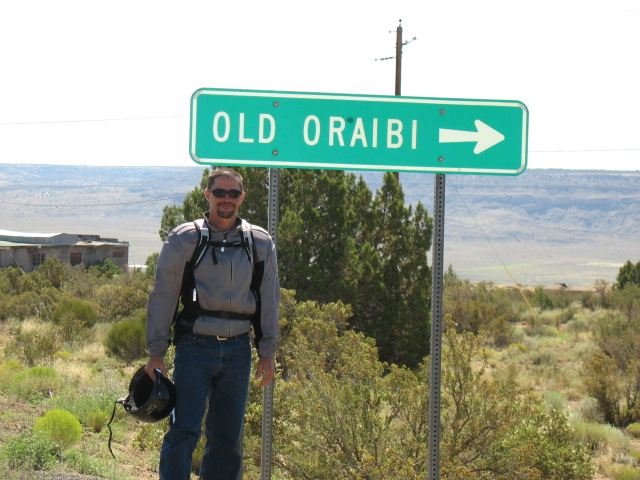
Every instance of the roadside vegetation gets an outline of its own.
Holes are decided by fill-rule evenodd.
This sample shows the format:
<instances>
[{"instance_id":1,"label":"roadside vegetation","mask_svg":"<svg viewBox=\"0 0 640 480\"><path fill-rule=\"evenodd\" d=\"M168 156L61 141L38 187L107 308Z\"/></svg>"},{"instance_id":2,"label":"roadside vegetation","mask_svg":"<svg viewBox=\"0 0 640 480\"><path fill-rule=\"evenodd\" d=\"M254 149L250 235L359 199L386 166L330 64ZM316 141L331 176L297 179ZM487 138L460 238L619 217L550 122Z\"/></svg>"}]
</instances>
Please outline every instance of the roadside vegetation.
<instances>
[{"instance_id":1,"label":"roadside vegetation","mask_svg":"<svg viewBox=\"0 0 640 480\"><path fill-rule=\"evenodd\" d=\"M447 329L443 356L441 464L442 478L541 479L640 479L640 286L630 283L620 290L602 282L592 291L501 288L489 283L472 284L457 277L451 268L445 278ZM66 266L50 259L41 269L26 275L13 268L0 269L0 308L2 339L0 354L0 463L18 479L22 471L65 471L108 478L149 479L156 477L158 451L166 423L138 424L119 407L112 423L114 460L108 451L108 424L115 399L124 396L132 373L144 360L144 305L154 278L144 272L119 273ZM279 369L275 400L274 479L417 479L426 477L428 446L429 367L427 357L416 368L382 362L374 340L350 327L353 310L343 302L323 303L296 300L294 291L282 290L282 340L278 355ZM253 388L247 416L246 441L246 479L259 477L262 391ZM16 310L16 298L30 300ZM194 460L196 469L201 449Z\"/></svg>"},{"instance_id":2,"label":"roadside vegetation","mask_svg":"<svg viewBox=\"0 0 640 480\"><path fill-rule=\"evenodd\" d=\"M281 340L277 356L273 451L273 480L405 480L426 478L428 466L429 382L429 270L425 263L432 225L424 209L403 206L401 189L390 174L375 196L351 176L310 171L287 176L279 239L283 287L281 298ZM445 276L446 331L442 363L440 470L442 479L535 480L640 480L640 264L626 263L613 286L602 281L589 291L517 287L507 288L484 282L474 284L459 278L451 266ZM144 337L146 301L153 285L157 254L148 258L146 271L121 272L108 261L88 268L67 265L51 258L29 275L16 267L0 269L0 466L10 480L35 477L32 472L68 472L97 477L136 480L157 479L158 453L167 423L141 424L113 402L125 395L132 374L146 360ZM262 391L252 387L245 428L245 479L260 477ZM200 210L198 185L180 208L166 208L160 234ZM242 172L255 193L264 187L264 178ZM321 210L322 204L338 199L351 207ZM246 207L258 217L267 211L258 203ZM203 447L201 442L194 458L194 472L198 469ZM301 225L313 225L318 235L306 235ZM354 232L349 239L334 232ZM108 449L110 433L115 460ZM308 184L321 186L310 194ZM171 350L166 365L171 368Z\"/></svg>"}]
</instances>

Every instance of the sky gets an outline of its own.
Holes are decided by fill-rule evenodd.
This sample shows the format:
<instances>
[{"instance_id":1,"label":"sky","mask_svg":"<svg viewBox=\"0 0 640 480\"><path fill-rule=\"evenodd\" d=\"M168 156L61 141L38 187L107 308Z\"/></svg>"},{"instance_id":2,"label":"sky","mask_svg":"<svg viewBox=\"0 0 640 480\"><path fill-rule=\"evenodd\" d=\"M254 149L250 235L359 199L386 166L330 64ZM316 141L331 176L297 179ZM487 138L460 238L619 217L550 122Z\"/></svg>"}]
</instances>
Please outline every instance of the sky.
<instances>
[{"instance_id":1,"label":"sky","mask_svg":"<svg viewBox=\"0 0 640 480\"><path fill-rule=\"evenodd\" d=\"M395 60L381 60L395 55L396 30L401 20L405 44L402 59L402 95L416 97L515 100L525 103L529 111L528 168L640 170L640 69L637 62L640 43L640 0L326 0L319 2L246 0L242 2L138 0L100 2L92 0L25 0L0 2L0 163L114 166L193 166L189 153L190 97L199 87L393 96L395 87Z\"/></svg>"}]
</instances>

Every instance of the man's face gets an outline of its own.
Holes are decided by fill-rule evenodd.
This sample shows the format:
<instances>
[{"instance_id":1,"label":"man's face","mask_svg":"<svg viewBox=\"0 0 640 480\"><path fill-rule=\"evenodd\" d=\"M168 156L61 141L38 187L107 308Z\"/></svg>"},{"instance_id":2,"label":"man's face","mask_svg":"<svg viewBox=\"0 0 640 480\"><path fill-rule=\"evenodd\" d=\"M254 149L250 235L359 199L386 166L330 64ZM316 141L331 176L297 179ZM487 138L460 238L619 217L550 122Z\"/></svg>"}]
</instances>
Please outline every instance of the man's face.
<instances>
[{"instance_id":1,"label":"man's face","mask_svg":"<svg viewBox=\"0 0 640 480\"><path fill-rule=\"evenodd\" d=\"M222 198L216 197L211 191L223 189L221 190L231 191L235 190L240 191L240 186L238 181L232 178L226 177L217 177L209 190L205 190L205 196L210 205L210 210L211 214L216 215L220 218L226 219L230 219L237 216L239 207L245 196L244 191L238 198L232 198L228 193Z\"/></svg>"}]
</instances>

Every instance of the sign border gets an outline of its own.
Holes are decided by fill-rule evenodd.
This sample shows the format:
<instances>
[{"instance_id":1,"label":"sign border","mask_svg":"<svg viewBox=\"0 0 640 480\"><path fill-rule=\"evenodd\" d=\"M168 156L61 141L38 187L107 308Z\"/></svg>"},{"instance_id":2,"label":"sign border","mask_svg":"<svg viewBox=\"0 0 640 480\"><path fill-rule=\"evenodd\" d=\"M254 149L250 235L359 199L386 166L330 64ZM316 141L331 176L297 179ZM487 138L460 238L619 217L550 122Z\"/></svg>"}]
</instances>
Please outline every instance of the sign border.
<instances>
[{"instance_id":1,"label":"sign border","mask_svg":"<svg viewBox=\"0 0 640 480\"><path fill-rule=\"evenodd\" d=\"M194 162L205 165L218 164L225 164L243 166L332 169L340 170L387 171L398 171L416 173L455 173L509 175L518 175L526 171L528 150L528 124L529 112L525 104L519 101L513 100L464 99L419 97L326 93L231 89L217 88L200 88L193 93L191 99L190 132L189 154ZM424 104L437 105L463 105L521 108L523 112L521 154L519 167L515 169L459 168L433 166L423 167L392 165L344 164L316 162L280 161L275 158L268 160L244 160L217 158L213 159L202 159L197 156L195 150L196 143L197 105L197 100L200 95L211 95L249 97L266 97L277 96L283 98L287 98L352 101Z\"/></svg>"}]
</instances>

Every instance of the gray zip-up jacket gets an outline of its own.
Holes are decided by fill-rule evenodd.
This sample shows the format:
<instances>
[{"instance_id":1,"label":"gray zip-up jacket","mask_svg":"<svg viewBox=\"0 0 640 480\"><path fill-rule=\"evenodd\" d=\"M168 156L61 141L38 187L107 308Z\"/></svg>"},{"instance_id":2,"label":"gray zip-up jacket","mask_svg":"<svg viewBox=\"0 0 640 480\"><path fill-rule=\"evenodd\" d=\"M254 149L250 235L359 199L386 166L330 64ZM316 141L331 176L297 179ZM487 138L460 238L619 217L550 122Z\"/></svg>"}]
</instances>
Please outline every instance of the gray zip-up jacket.
<instances>
[{"instance_id":1,"label":"gray zip-up jacket","mask_svg":"<svg viewBox=\"0 0 640 480\"><path fill-rule=\"evenodd\" d=\"M147 346L149 356L165 356L170 342L173 317L180 294L185 265L190 261L198 241L199 233L193 222L187 222L170 231L159 256L154 288L149 298L147 310ZM197 296L200 306L203 310L253 314L256 310L256 299L250 288L254 266L243 248L226 248L209 246L205 256L194 272ZM259 324L261 336L258 349L260 357L274 358L279 330L279 285L275 245L267 232L259 226L251 225L256 251L255 268L263 268L263 276L259 292L261 302ZM232 320L199 315L194 325L194 333L227 337L242 334L251 331L251 323L247 320ZM236 227L228 232L221 232L211 229L211 240L221 242L225 240L229 243L242 241L241 222L239 218Z\"/></svg>"}]
</instances>

